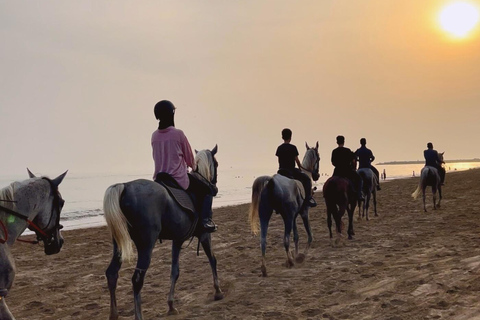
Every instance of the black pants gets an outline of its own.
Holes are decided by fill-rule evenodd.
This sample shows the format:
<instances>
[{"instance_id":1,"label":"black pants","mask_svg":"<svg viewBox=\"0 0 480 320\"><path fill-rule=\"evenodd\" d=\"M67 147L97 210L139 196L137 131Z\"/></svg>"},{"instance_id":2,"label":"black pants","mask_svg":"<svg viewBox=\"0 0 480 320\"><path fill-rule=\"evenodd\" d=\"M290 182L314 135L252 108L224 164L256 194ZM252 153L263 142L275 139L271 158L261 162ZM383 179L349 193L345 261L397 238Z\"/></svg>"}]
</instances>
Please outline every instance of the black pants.
<instances>
[{"instance_id":1,"label":"black pants","mask_svg":"<svg viewBox=\"0 0 480 320\"><path fill-rule=\"evenodd\" d=\"M308 200L312 197L312 182L310 177L299 169L297 168L296 168L292 170L288 169L279 169L277 173L278 173L285 176L289 178L292 178L301 182L305 190L305 199Z\"/></svg>"},{"instance_id":2,"label":"black pants","mask_svg":"<svg viewBox=\"0 0 480 320\"><path fill-rule=\"evenodd\" d=\"M192 194L194 199L194 203L196 211L200 214L200 218L203 220L205 219L212 218L213 213L212 210L213 196L210 187L202 181L198 179L194 176L188 173L189 181L189 186L186 191Z\"/></svg>"},{"instance_id":3,"label":"black pants","mask_svg":"<svg viewBox=\"0 0 480 320\"><path fill-rule=\"evenodd\" d=\"M359 174L358 174L356 170L350 169L349 170L345 169L341 169L335 168L333 175L333 176L337 176L344 177L352 181L353 186L356 192L360 193L362 189L363 182Z\"/></svg>"}]
</instances>

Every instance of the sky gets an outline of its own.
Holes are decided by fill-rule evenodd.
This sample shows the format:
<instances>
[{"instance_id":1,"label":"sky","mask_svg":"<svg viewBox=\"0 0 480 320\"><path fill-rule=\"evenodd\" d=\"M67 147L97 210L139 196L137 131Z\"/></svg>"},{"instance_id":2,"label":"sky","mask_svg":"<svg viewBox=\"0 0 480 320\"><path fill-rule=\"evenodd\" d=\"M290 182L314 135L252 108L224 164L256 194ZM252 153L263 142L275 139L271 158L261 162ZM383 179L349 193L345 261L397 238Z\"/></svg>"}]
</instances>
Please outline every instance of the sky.
<instances>
[{"instance_id":1,"label":"sky","mask_svg":"<svg viewBox=\"0 0 480 320\"><path fill-rule=\"evenodd\" d=\"M157 125L152 111L156 102L167 98L176 105L175 125L184 131L194 149L212 149L217 143L220 168L277 168L276 149L281 143L281 129L289 127L293 132L292 143L298 147L301 159L305 152L305 142L313 146L318 141L322 167L329 168L331 152L336 146L335 137L340 134L346 137L346 146L354 150L359 147L359 139L365 137L378 162L401 160L421 160L428 141L433 143L436 150L445 153L445 160L480 157L480 144L474 142L480 135L480 29L477 25L465 39L454 38L442 30L438 21L439 12L446 5L456 1L438 0L333 0L151 1L0 1L0 145L2 152L0 166L2 174L25 173L25 168L55 176L68 169L77 173L149 173L153 171L150 138ZM471 4L480 7L480 0L471 0Z\"/></svg>"}]
</instances>

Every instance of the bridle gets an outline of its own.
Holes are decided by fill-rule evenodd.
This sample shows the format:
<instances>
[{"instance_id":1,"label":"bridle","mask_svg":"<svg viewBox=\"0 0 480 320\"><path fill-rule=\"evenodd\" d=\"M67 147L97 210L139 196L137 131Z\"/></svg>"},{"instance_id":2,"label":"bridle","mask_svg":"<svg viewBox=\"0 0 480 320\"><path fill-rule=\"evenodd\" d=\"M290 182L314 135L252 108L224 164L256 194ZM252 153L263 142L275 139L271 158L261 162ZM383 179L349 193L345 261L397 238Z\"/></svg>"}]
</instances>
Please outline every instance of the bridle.
<instances>
[{"instance_id":1,"label":"bridle","mask_svg":"<svg viewBox=\"0 0 480 320\"><path fill-rule=\"evenodd\" d=\"M313 175L314 174L318 176L319 176L319 165L320 157L317 150L315 148L311 148L308 150L313 150L313 153L315 158L314 162L313 167L310 172Z\"/></svg>"},{"instance_id":2,"label":"bridle","mask_svg":"<svg viewBox=\"0 0 480 320\"><path fill-rule=\"evenodd\" d=\"M1 210L10 215L12 215L26 221L30 228L36 233L37 237L36 241L17 239L17 241L29 243L34 244L38 244L41 239L47 244L51 243L55 233L56 229L62 229L63 227L59 222L60 218L61 204L62 200L58 192L53 186L51 182L48 178L42 178L49 182L54 198L52 202L52 206L49 220L44 230L42 230L39 226L27 217L9 208L0 205L0 210ZM0 244L5 244L8 240L8 231L4 223L0 220L0 227L4 234L5 238L3 239L0 238ZM56 208L58 211L58 215L57 213L54 229L53 227L48 234L45 230L49 230L49 226L51 225L54 215L54 211ZM5 200L0 200L0 202L15 202L17 201Z\"/></svg>"}]
</instances>

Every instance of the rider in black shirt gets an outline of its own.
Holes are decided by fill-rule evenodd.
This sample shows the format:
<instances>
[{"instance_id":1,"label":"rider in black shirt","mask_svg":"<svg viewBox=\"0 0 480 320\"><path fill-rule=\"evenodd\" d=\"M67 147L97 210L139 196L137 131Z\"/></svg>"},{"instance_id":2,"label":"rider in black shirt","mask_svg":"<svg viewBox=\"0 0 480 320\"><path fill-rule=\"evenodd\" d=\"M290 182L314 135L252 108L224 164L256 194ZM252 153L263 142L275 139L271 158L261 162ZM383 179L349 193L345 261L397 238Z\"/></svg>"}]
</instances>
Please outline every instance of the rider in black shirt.
<instances>
[{"instance_id":1,"label":"rider in black shirt","mask_svg":"<svg viewBox=\"0 0 480 320\"><path fill-rule=\"evenodd\" d=\"M358 174L355 169L355 163L356 157L354 153L348 148L344 147L345 138L342 136L337 136L336 140L338 145L338 147L332 151L331 162L335 168L332 176L338 176L342 177L347 178L352 181L354 189L355 189L357 194L358 200L363 200L362 187L362 179Z\"/></svg>"},{"instance_id":2,"label":"rider in black shirt","mask_svg":"<svg viewBox=\"0 0 480 320\"><path fill-rule=\"evenodd\" d=\"M439 173L441 179L441 183L443 186L445 179L445 172L446 174L445 168L442 167L442 162L437 151L433 149L433 145L431 142L427 143L427 150L424 150L424 157L426 161L425 166L431 166L437 169Z\"/></svg>"},{"instance_id":3,"label":"rider in black shirt","mask_svg":"<svg viewBox=\"0 0 480 320\"><path fill-rule=\"evenodd\" d=\"M287 177L292 178L298 180L303 184L305 191L305 200L307 204L311 207L315 207L317 205L315 201L312 196L312 183L311 178L300 170L300 169L304 169L301 164L298 158L299 153L297 147L290 143L292 134L291 130L286 128L282 130L282 138L285 142L277 148L276 155L278 157L279 167L278 173ZM295 163L298 165L299 169L295 167Z\"/></svg>"},{"instance_id":4,"label":"rider in black shirt","mask_svg":"<svg viewBox=\"0 0 480 320\"><path fill-rule=\"evenodd\" d=\"M377 169L371 164L375 159L375 157L372 152L371 150L366 147L366 139L361 137L360 141L361 147L355 151L355 154L357 158L359 164L358 169L365 168L370 168L376 176L377 178L377 190L381 190L380 185L379 173Z\"/></svg>"}]
</instances>

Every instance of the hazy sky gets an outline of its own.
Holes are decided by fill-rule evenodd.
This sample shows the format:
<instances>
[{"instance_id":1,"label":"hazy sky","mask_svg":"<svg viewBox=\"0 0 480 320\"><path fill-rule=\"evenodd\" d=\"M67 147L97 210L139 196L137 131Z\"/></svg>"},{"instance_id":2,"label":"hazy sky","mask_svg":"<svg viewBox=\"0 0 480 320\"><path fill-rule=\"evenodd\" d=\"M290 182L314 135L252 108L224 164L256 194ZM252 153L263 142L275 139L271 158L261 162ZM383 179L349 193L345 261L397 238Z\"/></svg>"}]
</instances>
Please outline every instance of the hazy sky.
<instances>
[{"instance_id":1,"label":"hazy sky","mask_svg":"<svg viewBox=\"0 0 480 320\"><path fill-rule=\"evenodd\" d=\"M185 132L193 148L202 149L219 145L218 159L222 167L277 166L275 149L282 142L280 132L285 126L293 129L293 140L303 157L305 140L310 144L320 143L321 167L328 165L337 134L346 136L346 146L356 150L361 136L366 138L378 161L422 159L426 143L430 141L449 159L480 157L480 144L475 142L480 135L480 32L478 26L466 39L453 39L441 30L437 21L440 8L453 1L431 0L337 0L285 1L281 0L201 1L10 1L0 0L0 118L1 174L24 173L27 166L34 171L55 176L67 169L73 172L137 172L150 173L153 169L150 138L157 125L152 108L158 100L169 99L177 106L176 126ZM470 2L480 7L479 0Z\"/></svg>"}]
</instances>

